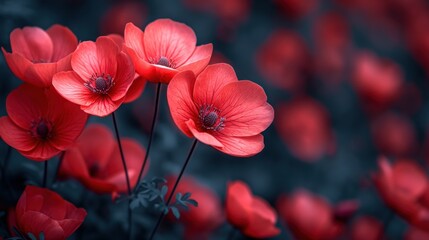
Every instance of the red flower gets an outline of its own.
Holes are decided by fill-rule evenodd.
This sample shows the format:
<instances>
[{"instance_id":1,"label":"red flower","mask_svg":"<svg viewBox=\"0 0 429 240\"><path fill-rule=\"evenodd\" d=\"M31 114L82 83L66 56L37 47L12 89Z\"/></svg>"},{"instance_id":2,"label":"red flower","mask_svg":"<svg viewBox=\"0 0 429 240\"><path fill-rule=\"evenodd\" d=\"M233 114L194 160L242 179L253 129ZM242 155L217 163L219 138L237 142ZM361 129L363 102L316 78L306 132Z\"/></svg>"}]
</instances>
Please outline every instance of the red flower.
<instances>
[{"instance_id":1,"label":"red flower","mask_svg":"<svg viewBox=\"0 0 429 240\"><path fill-rule=\"evenodd\" d=\"M0 135L6 143L17 150L24 156L33 160L40 161L47 160L72 145L83 129L87 119L87 114L80 110L79 107L65 100L52 89L43 89L32 86L28 84L23 84L9 94L6 100L6 108L8 113L8 117L0 117Z\"/></svg>"},{"instance_id":2,"label":"red flower","mask_svg":"<svg viewBox=\"0 0 429 240\"><path fill-rule=\"evenodd\" d=\"M315 195L303 190L295 192L291 197L282 196L279 200L277 206L280 215L288 225L293 234L297 239L316 240L322 240L335 239L340 236L345 227L345 223L357 209L357 203L354 201L346 201L337 205L334 209L324 198Z\"/></svg>"},{"instance_id":3,"label":"red flower","mask_svg":"<svg viewBox=\"0 0 429 240\"><path fill-rule=\"evenodd\" d=\"M46 239L53 239L57 240L66 239L71 236L82 223L87 214L85 210L81 208L77 208L72 204L64 199L56 193L47 189L37 187L28 185L18 201L15 212L16 224L17 229L24 234L31 233L37 238L42 231Z\"/></svg>"},{"instance_id":4,"label":"red flower","mask_svg":"<svg viewBox=\"0 0 429 240\"><path fill-rule=\"evenodd\" d=\"M195 137L200 141L228 154L236 156L249 156L257 154L264 148L263 137L260 133L270 125L274 116L274 112L271 106L267 102L267 97L263 89L258 85L250 81L238 81L233 68L226 64L216 64L208 66L197 78L191 71L184 72L175 76L170 83L167 92L168 103L173 120L180 130L189 137Z\"/></svg>"},{"instance_id":5,"label":"red flower","mask_svg":"<svg viewBox=\"0 0 429 240\"><path fill-rule=\"evenodd\" d=\"M425 230L429 230L429 195L428 180L426 175L422 169L415 163L409 160L402 160L396 161L392 166L385 158L381 157L379 161L380 172L374 175L374 181L377 187L379 193L387 205L395 211L399 215L415 226Z\"/></svg>"},{"instance_id":6,"label":"red flower","mask_svg":"<svg viewBox=\"0 0 429 240\"><path fill-rule=\"evenodd\" d=\"M350 239L355 240L379 240L384 239L383 236L383 227L382 223L378 220L372 217L368 216L361 216L363 217L359 217L356 221L355 220L352 226L350 236L351 234Z\"/></svg>"},{"instance_id":7,"label":"red flower","mask_svg":"<svg viewBox=\"0 0 429 240\"><path fill-rule=\"evenodd\" d=\"M143 24L146 18L146 7L141 2L131 1L120 1L107 10L103 16L101 20L101 32L104 34L116 33L117 34L123 34L124 28L129 21L138 26Z\"/></svg>"},{"instance_id":8,"label":"red flower","mask_svg":"<svg viewBox=\"0 0 429 240\"><path fill-rule=\"evenodd\" d=\"M269 204L267 201L260 197L253 195L247 184L241 181L235 181L228 184L227 188L226 203L226 208L227 218L230 223L231 224L242 231L244 235L254 238L267 238L277 236L281 231L275 226L277 219L277 215L274 209Z\"/></svg>"},{"instance_id":9,"label":"red flower","mask_svg":"<svg viewBox=\"0 0 429 240\"><path fill-rule=\"evenodd\" d=\"M51 86L53 75L58 72L70 69L70 55L76 48L78 41L75 35L66 27L59 25L54 25L45 31L37 27L25 27L22 29L17 28L10 33L10 38L12 53L8 53L3 47L2 50L6 60L12 72L20 79L25 82L41 87L47 87Z\"/></svg>"},{"instance_id":10,"label":"red flower","mask_svg":"<svg viewBox=\"0 0 429 240\"><path fill-rule=\"evenodd\" d=\"M289 91L296 91L302 89L305 84L306 78L308 74L309 64L310 60L308 51L304 41L297 33L283 30L277 30L272 34L260 48L256 56L256 61L258 69L264 78L266 79L276 86Z\"/></svg>"},{"instance_id":11,"label":"red flower","mask_svg":"<svg viewBox=\"0 0 429 240\"><path fill-rule=\"evenodd\" d=\"M417 142L416 132L412 123L410 120L402 116L391 113L387 113L380 116L373 121L371 127L372 133L376 146L383 155L398 157L408 157L415 152L416 148Z\"/></svg>"},{"instance_id":12,"label":"red flower","mask_svg":"<svg viewBox=\"0 0 429 240\"><path fill-rule=\"evenodd\" d=\"M327 153L334 151L335 145L327 111L321 104L314 100L307 98L298 98L280 106L276 112L278 112L278 116L275 123L279 133L285 143L292 154L302 160L311 162L318 160Z\"/></svg>"},{"instance_id":13,"label":"red flower","mask_svg":"<svg viewBox=\"0 0 429 240\"><path fill-rule=\"evenodd\" d=\"M304 1L298 0L275 0L276 4L280 7L286 17L290 18L293 20L297 20L303 17L316 9L319 3L319 0L308 0Z\"/></svg>"},{"instance_id":14,"label":"red flower","mask_svg":"<svg viewBox=\"0 0 429 240\"><path fill-rule=\"evenodd\" d=\"M184 224L185 230L185 239L196 239L194 240L208 239L210 234L223 223L224 219L220 198L212 189L202 184L190 177L185 177L181 179L176 191L182 193L191 192L191 199L198 201L198 207L190 206L189 210L181 212L180 222ZM167 181L169 185L169 191L167 195L169 195L173 186L174 180L178 177L168 177Z\"/></svg>"},{"instance_id":15,"label":"red flower","mask_svg":"<svg viewBox=\"0 0 429 240\"><path fill-rule=\"evenodd\" d=\"M421 229L413 227L410 227L405 234L403 239L408 240L425 240L429 239L429 232L421 230Z\"/></svg>"},{"instance_id":16,"label":"red flower","mask_svg":"<svg viewBox=\"0 0 429 240\"><path fill-rule=\"evenodd\" d=\"M133 65L130 59L117 45L110 37L101 36L95 42L87 41L80 43L76 50L72 55L71 64L73 71L61 72L55 75L52 83L56 90L66 99L81 106L82 110L90 114L98 116L105 116L113 112L121 105L125 98L128 90L134 79L134 70Z\"/></svg>"},{"instance_id":17,"label":"red flower","mask_svg":"<svg viewBox=\"0 0 429 240\"><path fill-rule=\"evenodd\" d=\"M196 37L194 32L191 28L184 24L167 19L159 19L147 25L144 33L137 27L131 23L126 24L124 36L126 48L133 61L137 73L149 81L154 82L169 83L172 77L179 72L187 70L193 71L197 76L209 63L213 48L212 44L208 44L196 47Z\"/></svg>"},{"instance_id":18,"label":"red flower","mask_svg":"<svg viewBox=\"0 0 429 240\"><path fill-rule=\"evenodd\" d=\"M353 77L353 83L359 96L362 100L370 112L377 112L385 109L395 100L399 97L403 82L403 78L402 73L398 65L388 60L379 59L378 57L369 52L365 52L358 55L354 64Z\"/></svg>"},{"instance_id":19,"label":"red flower","mask_svg":"<svg viewBox=\"0 0 429 240\"><path fill-rule=\"evenodd\" d=\"M127 187L125 177L125 173L122 164L119 149L110 129L101 124L92 124L86 128L77 140L75 145L66 151L59 172L60 177L69 177L77 179L88 188L97 193L106 193L127 192ZM124 153L131 185L132 188L136 185L139 172L142 164L142 160L145 154L145 150L137 141L123 137L121 141Z\"/></svg>"}]
</instances>

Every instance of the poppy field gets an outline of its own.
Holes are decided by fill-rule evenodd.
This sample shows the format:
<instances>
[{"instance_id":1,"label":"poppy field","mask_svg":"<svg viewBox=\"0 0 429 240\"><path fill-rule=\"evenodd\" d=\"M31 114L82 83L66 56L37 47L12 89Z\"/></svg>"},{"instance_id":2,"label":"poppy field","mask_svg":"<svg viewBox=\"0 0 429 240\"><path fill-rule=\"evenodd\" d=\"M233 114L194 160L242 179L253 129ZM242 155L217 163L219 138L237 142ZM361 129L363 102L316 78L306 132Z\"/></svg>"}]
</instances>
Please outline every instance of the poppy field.
<instances>
[{"instance_id":1,"label":"poppy field","mask_svg":"<svg viewBox=\"0 0 429 240\"><path fill-rule=\"evenodd\" d=\"M429 3L425 0L174 0L121 1L85 0L7 0L0 3L0 177L0 240L125 239L245 240L254 239L340 240L429 239L429 94Z\"/></svg>"}]
</instances>

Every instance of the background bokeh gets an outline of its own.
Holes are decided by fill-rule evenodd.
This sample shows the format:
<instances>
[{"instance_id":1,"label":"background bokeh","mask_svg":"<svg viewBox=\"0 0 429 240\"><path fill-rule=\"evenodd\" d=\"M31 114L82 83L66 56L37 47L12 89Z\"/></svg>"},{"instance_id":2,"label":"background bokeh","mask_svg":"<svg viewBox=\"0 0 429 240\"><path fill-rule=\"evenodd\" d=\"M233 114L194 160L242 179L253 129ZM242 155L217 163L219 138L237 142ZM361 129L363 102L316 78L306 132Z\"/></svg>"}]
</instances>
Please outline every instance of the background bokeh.
<instances>
[{"instance_id":1,"label":"background bokeh","mask_svg":"<svg viewBox=\"0 0 429 240\"><path fill-rule=\"evenodd\" d=\"M268 96L268 101L275 109L275 121L265 133L265 150L251 158L230 157L202 144L197 149L186 172L216 191L223 201L227 182L238 179L246 181L257 196L262 196L275 206L278 197L302 188L324 197L334 204L345 199L357 199L359 203L358 215L371 215L382 221L389 215L389 210L382 202L371 182L371 174L377 170L377 158L381 153L393 158L409 158L425 167L428 157L426 133L429 119L428 101L429 37L429 5L426 1L370 0L181 0L116 1L94 0L2 0L0 4L0 45L10 52L9 33L16 27L37 26L45 29L56 23L69 27L81 41L94 40L102 34L115 33L122 34L124 23L132 21L141 28L157 18L168 18L185 23L194 29L199 44L212 43L215 51L212 62L228 62L233 66L239 79L249 79L263 86ZM83 226L72 238L79 239L85 232L85 239L122 238L123 206L111 204L110 196L98 196L88 192L75 181L55 183L59 192L78 206L88 206L89 215ZM163 86L163 92L148 176L164 177L178 171L192 142L178 131L170 117ZM135 102L121 106L118 113L121 135L136 138L146 147L154 103L155 85L148 84L142 96ZM30 161L13 152L7 175L15 190L14 195L7 192L3 181L0 193L0 208L7 208L13 205L27 181L40 181L42 165ZM9 70L2 56L0 62L0 115L6 115L5 102L7 94L21 83ZM135 235L144 234L151 228L154 214L136 214ZM391 239L401 239L408 224L396 217L386 230ZM166 223L160 234L165 239L176 239L180 227ZM213 239L223 239L230 228L225 224L213 233ZM112 127L111 119L90 117L89 122L101 122ZM290 235L284 231L276 239L290 239ZM0 155L4 156L7 146L0 142ZM56 166L58 160L53 160L51 174Z\"/></svg>"}]
</instances>

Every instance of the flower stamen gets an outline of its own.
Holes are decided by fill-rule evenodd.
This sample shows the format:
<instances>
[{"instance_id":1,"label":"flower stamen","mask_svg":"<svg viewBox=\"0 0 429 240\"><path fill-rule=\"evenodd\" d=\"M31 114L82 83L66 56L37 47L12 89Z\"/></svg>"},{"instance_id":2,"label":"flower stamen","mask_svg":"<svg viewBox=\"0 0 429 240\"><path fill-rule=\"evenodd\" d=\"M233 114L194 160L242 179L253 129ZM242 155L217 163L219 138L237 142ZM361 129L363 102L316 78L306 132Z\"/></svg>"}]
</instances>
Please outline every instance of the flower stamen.
<instances>
[{"instance_id":1,"label":"flower stamen","mask_svg":"<svg viewBox=\"0 0 429 240\"><path fill-rule=\"evenodd\" d=\"M225 126L225 118L219 116L220 112L218 109L210 105L206 105L202 107L201 107L199 112L199 116L201 127L207 130L219 131L223 129Z\"/></svg>"},{"instance_id":2,"label":"flower stamen","mask_svg":"<svg viewBox=\"0 0 429 240\"><path fill-rule=\"evenodd\" d=\"M113 78L109 75L105 75L104 73L100 75L95 74L91 77L89 81L85 82L84 85L86 87L94 93L103 94L107 94L111 87L114 86Z\"/></svg>"}]
</instances>

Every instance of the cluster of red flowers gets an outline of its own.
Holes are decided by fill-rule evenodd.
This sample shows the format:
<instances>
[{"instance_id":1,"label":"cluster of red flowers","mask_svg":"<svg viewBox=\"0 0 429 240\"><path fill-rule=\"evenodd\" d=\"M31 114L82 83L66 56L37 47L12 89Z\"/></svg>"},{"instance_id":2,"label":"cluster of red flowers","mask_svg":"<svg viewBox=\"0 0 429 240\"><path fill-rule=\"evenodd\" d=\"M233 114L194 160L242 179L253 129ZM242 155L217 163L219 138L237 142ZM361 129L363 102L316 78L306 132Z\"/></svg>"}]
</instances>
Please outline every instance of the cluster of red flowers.
<instances>
[{"instance_id":1,"label":"cluster of red flowers","mask_svg":"<svg viewBox=\"0 0 429 240\"><path fill-rule=\"evenodd\" d=\"M144 32L131 23L126 24L123 38L119 35L100 36L94 41L85 41L78 43L76 36L66 27L55 25L45 31L37 27L26 27L14 30L10 36L12 53L2 49L8 65L13 73L25 83L10 93L6 102L8 116L0 118L0 136L8 144L28 159L39 161L47 161L57 155L61 158L58 177L62 179L73 178L95 193L111 193L114 197L133 189L139 181L145 150L138 141L127 138L119 138L114 117L118 146L110 129L103 125L93 124L85 127L89 115L102 117L112 114L124 103L131 102L140 96L147 81L157 83L169 84L167 94L171 115L178 128L186 135L230 155L243 157L258 154L264 147L264 140L261 134L273 121L274 112L263 89L251 81L239 81L232 67L224 63L209 65L213 49L212 44L197 46L195 32L185 24L166 19L159 19L147 25ZM27 186L16 207L9 215L9 226L16 229L12 234L31 234L37 238L42 234L47 239L67 239L82 223L86 215L85 209L78 209L47 188ZM246 187L246 200L234 197L235 193L229 192L227 209L231 223L248 235L259 237L278 235L279 230L274 227L276 220L273 210L261 198L254 198ZM201 208L209 208L217 212L217 217L204 211L188 213L194 222L196 217L201 219L200 225L189 228L190 232L205 230L221 223L220 200L210 200L214 193L196 184L189 189L200 202ZM257 230L266 226L273 228L266 233L262 233ZM241 209L230 208L231 204L241 206ZM183 222L192 220L185 215Z\"/></svg>"}]
</instances>

